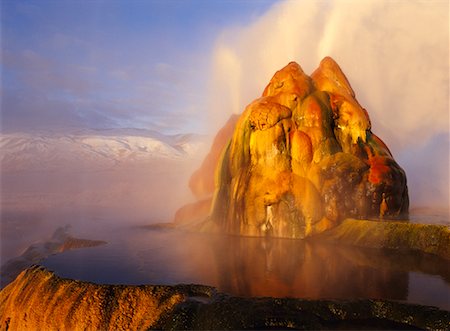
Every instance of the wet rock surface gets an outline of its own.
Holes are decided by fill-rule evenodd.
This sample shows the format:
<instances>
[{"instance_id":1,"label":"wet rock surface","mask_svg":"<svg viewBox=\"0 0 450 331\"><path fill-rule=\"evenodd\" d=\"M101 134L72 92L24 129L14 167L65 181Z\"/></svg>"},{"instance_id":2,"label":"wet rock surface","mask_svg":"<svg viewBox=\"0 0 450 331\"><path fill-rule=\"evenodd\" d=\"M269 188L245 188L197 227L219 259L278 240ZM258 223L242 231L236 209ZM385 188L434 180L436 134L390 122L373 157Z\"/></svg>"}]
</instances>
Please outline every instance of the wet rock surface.
<instances>
[{"instance_id":1,"label":"wet rock surface","mask_svg":"<svg viewBox=\"0 0 450 331\"><path fill-rule=\"evenodd\" d=\"M450 313L436 308L382 300L363 300L345 301L323 300L307 300L288 298L248 298L234 297L218 292L212 287L197 285L160 286L154 285L131 286L113 285L100 285L61 278L39 266L33 266L19 275L16 280L0 292L0 324L2 330L72 330L163 329L352 329L424 329L445 330L450 326Z\"/></svg>"},{"instance_id":2,"label":"wet rock surface","mask_svg":"<svg viewBox=\"0 0 450 331\"><path fill-rule=\"evenodd\" d=\"M216 170L216 186L211 215L212 224L207 224L205 229L239 235L302 238L313 235L334 227L347 217L360 218L393 219L407 216L409 204L405 173L395 161L387 146L372 132L368 113L356 100L354 92L342 71L333 59L327 57L321 61L319 68L309 77L297 63L292 62L276 73L264 91L262 96L247 107L237 122L232 139L225 148Z\"/></svg>"}]
</instances>

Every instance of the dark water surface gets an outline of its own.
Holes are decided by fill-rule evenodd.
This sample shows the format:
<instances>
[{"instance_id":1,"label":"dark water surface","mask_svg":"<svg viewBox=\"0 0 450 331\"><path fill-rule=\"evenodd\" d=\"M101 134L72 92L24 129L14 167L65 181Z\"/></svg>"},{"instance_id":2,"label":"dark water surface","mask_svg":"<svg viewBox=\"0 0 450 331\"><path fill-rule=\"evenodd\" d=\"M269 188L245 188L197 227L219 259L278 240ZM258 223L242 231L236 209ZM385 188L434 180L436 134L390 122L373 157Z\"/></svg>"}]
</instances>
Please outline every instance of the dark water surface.
<instances>
[{"instance_id":1,"label":"dark water surface","mask_svg":"<svg viewBox=\"0 0 450 331\"><path fill-rule=\"evenodd\" d=\"M215 286L221 291L239 296L258 296L341 299L372 298L396 300L436 306L450 311L450 270L448 261L430 255L383 250L365 249L296 240L237 237L184 233L173 230L152 230L135 228L119 231L109 238L107 245L93 248L75 250L52 256L43 262L45 266L54 271L60 276L99 283L118 284L167 284L194 283Z\"/></svg>"}]
</instances>

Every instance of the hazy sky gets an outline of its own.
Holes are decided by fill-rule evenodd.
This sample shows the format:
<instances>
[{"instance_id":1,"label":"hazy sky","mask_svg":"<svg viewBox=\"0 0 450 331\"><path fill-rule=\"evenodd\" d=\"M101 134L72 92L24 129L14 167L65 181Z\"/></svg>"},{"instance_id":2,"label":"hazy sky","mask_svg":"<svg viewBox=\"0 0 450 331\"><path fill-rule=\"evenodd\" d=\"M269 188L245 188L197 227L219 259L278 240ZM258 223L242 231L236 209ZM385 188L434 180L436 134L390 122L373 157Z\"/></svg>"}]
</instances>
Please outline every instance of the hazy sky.
<instances>
[{"instance_id":1,"label":"hazy sky","mask_svg":"<svg viewBox=\"0 0 450 331\"><path fill-rule=\"evenodd\" d=\"M251 22L269 8L273 1L166 1L117 1L45 0L33 1L1 1L2 55L2 125L3 131L37 129L55 129L69 127L141 127L170 132L182 132L205 129L200 116L206 109L205 89L208 83L213 45L220 31L226 27Z\"/></svg>"},{"instance_id":2,"label":"hazy sky","mask_svg":"<svg viewBox=\"0 0 450 331\"><path fill-rule=\"evenodd\" d=\"M448 1L385 1L381 0L321 1L202 0L174 1L137 0L123 1L39 0L35 1L1 1L2 27L2 130L55 129L69 127L142 127L168 132L205 131L212 126L214 130L224 122L231 112L241 112L248 103L259 96L273 73L292 60L299 62L307 73L311 73L325 55L331 55L342 66L364 107L368 110L376 129L390 133L389 123L393 120L402 126L401 134L411 134L419 123L430 128L448 131ZM447 119L436 122L436 117L446 115ZM423 117L411 115L411 107ZM402 143L402 137L394 137Z\"/></svg>"}]
</instances>

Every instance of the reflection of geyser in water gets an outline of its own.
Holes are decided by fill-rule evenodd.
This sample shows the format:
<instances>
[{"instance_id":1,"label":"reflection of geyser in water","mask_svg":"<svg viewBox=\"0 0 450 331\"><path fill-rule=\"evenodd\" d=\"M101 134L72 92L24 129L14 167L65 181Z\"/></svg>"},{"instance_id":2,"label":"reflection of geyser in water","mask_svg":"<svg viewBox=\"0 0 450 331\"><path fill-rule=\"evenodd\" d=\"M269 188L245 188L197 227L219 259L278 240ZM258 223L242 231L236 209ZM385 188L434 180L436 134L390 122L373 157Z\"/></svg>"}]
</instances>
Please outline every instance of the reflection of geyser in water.
<instances>
[{"instance_id":1,"label":"reflection of geyser in water","mask_svg":"<svg viewBox=\"0 0 450 331\"><path fill-rule=\"evenodd\" d=\"M227 292L248 296L298 297L305 298L376 298L405 299L408 293L408 272L382 268L370 262L383 261L383 255L375 252L375 261L371 261L365 252L355 249L342 248L304 241L265 238L261 239L251 238L230 238L230 242L223 242L219 245L214 246L219 266L217 275L220 288Z\"/></svg>"},{"instance_id":2,"label":"reflection of geyser in water","mask_svg":"<svg viewBox=\"0 0 450 331\"><path fill-rule=\"evenodd\" d=\"M43 264L61 276L100 283L127 284L169 284L192 283L216 286L220 291L239 296L263 296L309 298L313 299L332 298L344 299L369 298L404 300L415 303L438 306L446 309L450 308L446 299L450 294L450 272L445 261L430 255L339 246L310 241L298 240L240 237L191 233L181 233L177 231L148 231L140 229L121 232L117 239L112 238L106 246L62 253L46 260ZM426 283L427 292L413 293L415 289L423 287ZM410 277L411 272L418 273L421 277Z\"/></svg>"}]
</instances>

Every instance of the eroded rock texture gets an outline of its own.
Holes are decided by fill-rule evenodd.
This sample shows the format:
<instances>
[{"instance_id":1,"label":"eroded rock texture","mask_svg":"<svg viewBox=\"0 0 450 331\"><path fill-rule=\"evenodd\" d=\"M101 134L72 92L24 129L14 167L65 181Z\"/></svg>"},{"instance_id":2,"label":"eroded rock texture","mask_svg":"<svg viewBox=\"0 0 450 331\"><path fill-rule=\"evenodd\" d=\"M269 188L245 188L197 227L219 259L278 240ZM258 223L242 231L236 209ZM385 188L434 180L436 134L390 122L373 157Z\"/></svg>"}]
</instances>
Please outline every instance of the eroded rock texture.
<instances>
[{"instance_id":1,"label":"eroded rock texture","mask_svg":"<svg viewBox=\"0 0 450 331\"><path fill-rule=\"evenodd\" d=\"M99 285L60 278L42 268L33 267L20 274L15 281L0 292L0 317L2 330L144 330L156 324L162 314L184 300L183 291L178 291L176 287L160 286L137 286Z\"/></svg>"},{"instance_id":2,"label":"eroded rock texture","mask_svg":"<svg viewBox=\"0 0 450 331\"><path fill-rule=\"evenodd\" d=\"M154 285L137 286L102 285L60 278L41 267L35 266L21 273L16 280L0 292L0 330L147 330L151 329L166 330L227 330L291 329L304 330L335 329L421 329L442 330L449 329L450 313L436 308L382 300L361 300L347 301L325 300L306 300L291 298L252 298L234 297L218 292L212 287L197 285L158 286Z\"/></svg>"},{"instance_id":3,"label":"eroded rock texture","mask_svg":"<svg viewBox=\"0 0 450 331\"><path fill-rule=\"evenodd\" d=\"M212 221L204 228L240 235L302 238L331 228L347 217L360 218L397 218L407 216L409 202L405 173L395 161L387 146L371 130L370 119L365 109L359 104L347 79L334 60L328 57L322 60L319 67L311 76L307 76L297 63L292 62L276 73L264 91L262 97L249 104L238 121L231 141L226 147L218 164L215 194L212 209Z\"/></svg>"}]
</instances>

